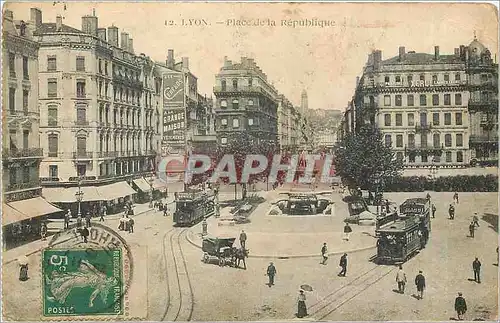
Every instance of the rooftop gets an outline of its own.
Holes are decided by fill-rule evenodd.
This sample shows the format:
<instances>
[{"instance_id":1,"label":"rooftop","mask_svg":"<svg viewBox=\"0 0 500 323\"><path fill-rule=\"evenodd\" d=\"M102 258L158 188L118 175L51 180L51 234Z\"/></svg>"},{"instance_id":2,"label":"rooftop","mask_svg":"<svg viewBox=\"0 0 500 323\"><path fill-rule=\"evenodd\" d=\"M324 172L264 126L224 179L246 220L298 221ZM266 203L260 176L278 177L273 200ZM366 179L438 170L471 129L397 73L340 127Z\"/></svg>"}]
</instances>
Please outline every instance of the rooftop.
<instances>
[{"instance_id":1,"label":"rooftop","mask_svg":"<svg viewBox=\"0 0 500 323\"><path fill-rule=\"evenodd\" d=\"M56 23L43 23L42 26L35 31L34 34L38 35L48 33L54 33L59 31L56 28ZM63 23L61 29L59 32L73 33L77 33L81 34L85 33L82 31L64 24Z\"/></svg>"},{"instance_id":2,"label":"rooftop","mask_svg":"<svg viewBox=\"0 0 500 323\"><path fill-rule=\"evenodd\" d=\"M413 65L428 64L437 63L435 64L444 63L461 63L461 58L454 55L440 55L438 59L439 60L435 60L435 56L433 54L409 52L405 54L403 61L399 59L399 56L395 56L386 60L383 60L382 63L384 65Z\"/></svg>"}]
</instances>

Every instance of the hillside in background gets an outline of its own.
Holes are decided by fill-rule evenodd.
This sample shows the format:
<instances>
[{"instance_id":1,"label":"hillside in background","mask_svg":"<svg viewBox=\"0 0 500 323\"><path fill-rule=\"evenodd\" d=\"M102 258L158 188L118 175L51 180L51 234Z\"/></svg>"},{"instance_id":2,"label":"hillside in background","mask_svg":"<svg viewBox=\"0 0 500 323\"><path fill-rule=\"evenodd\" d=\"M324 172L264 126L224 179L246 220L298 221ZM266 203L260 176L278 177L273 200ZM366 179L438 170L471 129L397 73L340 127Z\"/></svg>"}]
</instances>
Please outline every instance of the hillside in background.
<instances>
[{"instance_id":1,"label":"hillside in background","mask_svg":"<svg viewBox=\"0 0 500 323\"><path fill-rule=\"evenodd\" d=\"M322 132L333 132L336 128L341 119L342 111L338 110L314 109L310 109L310 120L312 128L315 133Z\"/></svg>"}]
</instances>

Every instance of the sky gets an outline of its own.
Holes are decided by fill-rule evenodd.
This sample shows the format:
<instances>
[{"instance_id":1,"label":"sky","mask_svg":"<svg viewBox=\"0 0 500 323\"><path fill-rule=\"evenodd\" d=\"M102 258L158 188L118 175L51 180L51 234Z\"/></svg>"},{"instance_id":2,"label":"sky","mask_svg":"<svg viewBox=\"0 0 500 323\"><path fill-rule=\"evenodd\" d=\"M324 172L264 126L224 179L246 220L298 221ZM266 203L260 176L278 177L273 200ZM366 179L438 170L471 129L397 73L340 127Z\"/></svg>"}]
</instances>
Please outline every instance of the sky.
<instances>
[{"instance_id":1,"label":"sky","mask_svg":"<svg viewBox=\"0 0 500 323\"><path fill-rule=\"evenodd\" d=\"M143 53L157 61L165 62L168 49L174 49L176 61L180 61L182 57L189 57L190 71L198 77L198 91L210 97L215 80L215 75L223 65L224 56L233 61L239 62L242 56L253 58L280 93L284 94L294 105L299 105L302 89L308 92L309 108L343 110L354 93L356 76L360 76L369 54L374 49L382 50L383 60L398 55L398 46L405 46L406 51L433 53L436 45L440 46L440 54L453 54L454 48L471 43L475 31L479 41L489 48L493 57L498 54L498 24L497 7L485 4L445 3L243 3L158 3L154 2L132 3L111 2L107 3L67 2L65 11L63 2L54 3L50 2L36 3L25 2L21 3L9 3L3 7L14 11L14 19L29 20L29 9L36 6L43 11L43 22L55 22L58 14L64 16L63 24L81 29L81 16L91 15L94 8L100 27L118 26L120 32L127 32L134 41L135 54ZM305 19L328 21L330 26L289 26L289 21ZM264 26L236 26L238 20L253 24L259 19ZM275 26L268 25L268 20L274 22Z\"/></svg>"}]
</instances>

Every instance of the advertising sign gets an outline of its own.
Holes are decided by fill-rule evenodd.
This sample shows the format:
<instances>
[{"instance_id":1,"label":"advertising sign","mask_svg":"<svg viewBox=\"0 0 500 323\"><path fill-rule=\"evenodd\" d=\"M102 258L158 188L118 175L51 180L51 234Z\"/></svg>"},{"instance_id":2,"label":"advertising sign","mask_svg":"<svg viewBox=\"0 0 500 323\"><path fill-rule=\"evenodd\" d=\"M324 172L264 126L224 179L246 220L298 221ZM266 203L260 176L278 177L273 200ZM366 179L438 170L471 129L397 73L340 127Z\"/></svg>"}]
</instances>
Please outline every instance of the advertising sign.
<instances>
[{"instance_id":1,"label":"advertising sign","mask_svg":"<svg viewBox=\"0 0 500 323\"><path fill-rule=\"evenodd\" d=\"M167 144L176 144L185 145L185 133L186 129L185 118L185 111L178 109L173 109L164 111L163 120L163 141Z\"/></svg>"},{"instance_id":2,"label":"advertising sign","mask_svg":"<svg viewBox=\"0 0 500 323\"><path fill-rule=\"evenodd\" d=\"M164 102L164 106L182 106L184 102L184 85L183 74L179 72L174 72L170 73L163 74L164 91L163 92Z\"/></svg>"}]
</instances>

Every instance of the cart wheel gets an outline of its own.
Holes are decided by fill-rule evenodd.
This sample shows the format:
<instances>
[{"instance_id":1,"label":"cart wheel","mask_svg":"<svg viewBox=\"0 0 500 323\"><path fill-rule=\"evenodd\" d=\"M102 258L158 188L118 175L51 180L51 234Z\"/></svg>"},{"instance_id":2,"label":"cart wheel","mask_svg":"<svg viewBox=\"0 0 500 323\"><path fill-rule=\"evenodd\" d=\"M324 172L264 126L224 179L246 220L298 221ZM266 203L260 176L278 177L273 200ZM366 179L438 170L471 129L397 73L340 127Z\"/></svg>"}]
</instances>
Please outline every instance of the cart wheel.
<instances>
[{"instance_id":1,"label":"cart wheel","mask_svg":"<svg viewBox=\"0 0 500 323\"><path fill-rule=\"evenodd\" d=\"M221 258L220 260L219 258L219 266L221 266L221 267L225 265L225 260Z\"/></svg>"},{"instance_id":2,"label":"cart wheel","mask_svg":"<svg viewBox=\"0 0 500 323\"><path fill-rule=\"evenodd\" d=\"M208 263L209 259L209 257L208 253L206 253L204 254L202 259L204 263Z\"/></svg>"}]
</instances>

